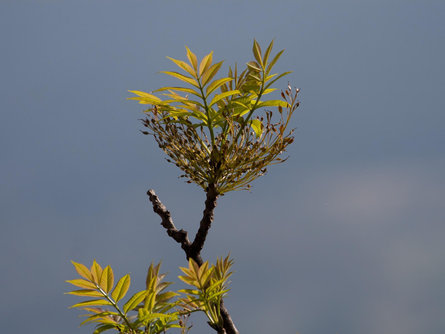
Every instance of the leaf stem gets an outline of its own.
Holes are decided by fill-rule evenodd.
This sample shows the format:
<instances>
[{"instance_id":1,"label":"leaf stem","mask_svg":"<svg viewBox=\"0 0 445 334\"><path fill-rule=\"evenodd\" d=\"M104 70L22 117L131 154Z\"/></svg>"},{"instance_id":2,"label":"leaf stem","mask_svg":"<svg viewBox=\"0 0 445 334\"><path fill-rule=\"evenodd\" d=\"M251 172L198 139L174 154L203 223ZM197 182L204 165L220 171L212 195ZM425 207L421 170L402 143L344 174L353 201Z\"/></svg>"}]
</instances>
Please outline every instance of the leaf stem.
<instances>
[{"instance_id":1,"label":"leaf stem","mask_svg":"<svg viewBox=\"0 0 445 334\"><path fill-rule=\"evenodd\" d=\"M98 290L112 305L114 307L125 322L131 331L133 329L125 314L121 311L117 304L100 286L96 284L96 286Z\"/></svg>"}]
</instances>

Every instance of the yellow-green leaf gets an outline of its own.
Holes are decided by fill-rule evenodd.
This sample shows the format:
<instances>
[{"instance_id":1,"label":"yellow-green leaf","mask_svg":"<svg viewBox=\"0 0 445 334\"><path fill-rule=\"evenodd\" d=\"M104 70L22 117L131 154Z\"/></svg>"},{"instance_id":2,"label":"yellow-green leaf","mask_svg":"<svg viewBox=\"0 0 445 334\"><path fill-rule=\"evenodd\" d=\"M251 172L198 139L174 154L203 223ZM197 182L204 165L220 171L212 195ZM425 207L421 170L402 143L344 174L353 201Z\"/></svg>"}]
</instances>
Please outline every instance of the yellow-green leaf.
<instances>
[{"instance_id":1,"label":"yellow-green leaf","mask_svg":"<svg viewBox=\"0 0 445 334\"><path fill-rule=\"evenodd\" d=\"M90 269L91 275L92 273L93 282L95 283L99 283L101 275L103 270L101 266L94 260L93 259L93 263Z\"/></svg>"},{"instance_id":2,"label":"yellow-green leaf","mask_svg":"<svg viewBox=\"0 0 445 334\"><path fill-rule=\"evenodd\" d=\"M129 92L133 93L139 97L131 97L126 99L133 100L138 100L140 104L157 104L162 102L162 100L157 97L156 96L145 92L139 91L129 90Z\"/></svg>"},{"instance_id":3,"label":"yellow-green leaf","mask_svg":"<svg viewBox=\"0 0 445 334\"><path fill-rule=\"evenodd\" d=\"M187 276L178 276L178 278L187 284L195 286L198 286L199 285L197 281L195 281L197 280Z\"/></svg>"},{"instance_id":4,"label":"yellow-green leaf","mask_svg":"<svg viewBox=\"0 0 445 334\"><path fill-rule=\"evenodd\" d=\"M270 87L271 85L281 78L293 72L289 71L287 72L285 72L276 77L275 79L269 82L268 83L266 86L266 88Z\"/></svg>"},{"instance_id":5,"label":"yellow-green leaf","mask_svg":"<svg viewBox=\"0 0 445 334\"><path fill-rule=\"evenodd\" d=\"M147 292L148 291L144 290L134 294L124 305L123 308L124 313L127 313L128 311L132 310L138 306L145 298L147 294Z\"/></svg>"},{"instance_id":6,"label":"yellow-green leaf","mask_svg":"<svg viewBox=\"0 0 445 334\"><path fill-rule=\"evenodd\" d=\"M215 95L209 105L210 106L214 105L215 104L219 101L229 96L237 94L240 94L240 91L238 90L233 90L231 91L230 91Z\"/></svg>"},{"instance_id":7,"label":"yellow-green leaf","mask_svg":"<svg viewBox=\"0 0 445 334\"><path fill-rule=\"evenodd\" d=\"M263 96L272 92L278 89L274 88L268 88L270 89L265 89L262 95L263 95Z\"/></svg>"},{"instance_id":8,"label":"yellow-green leaf","mask_svg":"<svg viewBox=\"0 0 445 334\"><path fill-rule=\"evenodd\" d=\"M261 72L261 69L259 68L257 63L253 61L251 61L246 64L249 69L254 72Z\"/></svg>"},{"instance_id":9,"label":"yellow-green leaf","mask_svg":"<svg viewBox=\"0 0 445 334\"><path fill-rule=\"evenodd\" d=\"M73 280L67 280L66 282L78 287L88 289L97 289L97 286L93 283L89 281L82 279L77 279Z\"/></svg>"},{"instance_id":10,"label":"yellow-green leaf","mask_svg":"<svg viewBox=\"0 0 445 334\"><path fill-rule=\"evenodd\" d=\"M261 54L261 50L260 46L255 39L254 42L252 50L255 58L260 65L263 66L262 58Z\"/></svg>"},{"instance_id":11,"label":"yellow-green leaf","mask_svg":"<svg viewBox=\"0 0 445 334\"><path fill-rule=\"evenodd\" d=\"M281 56L285 50L282 50L276 54L273 59L269 64L267 68L266 73L269 73L272 68Z\"/></svg>"},{"instance_id":12,"label":"yellow-green leaf","mask_svg":"<svg viewBox=\"0 0 445 334\"><path fill-rule=\"evenodd\" d=\"M118 313L114 312L104 311L106 312L98 312L97 314L89 315L87 319L81 322L81 326L87 323L92 322L97 322L109 324L117 324L119 323L109 316L112 315L119 315Z\"/></svg>"},{"instance_id":13,"label":"yellow-green leaf","mask_svg":"<svg viewBox=\"0 0 445 334\"><path fill-rule=\"evenodd\" d=\"M274 41L275 40L272 40L267 49L265 53L263 58L263 62L264 66L267 66L268 59L271 51L273 47Z\"/></svg>"},{"instance_id":14,"label":"yellow-green leaf","mask_svg":"<svg viewBox=\"0 0 445 334\"><path fill-rule=\"evenodd\" d=\"M167 291L169 292L162 293L158 295L157 296L156 298L158 302L166 302L172 298L179 295L178 293L171 291Z\"/></svg>"},{"instance_id":15,"label":"yellow-green leaf","mask_svg":"<svg viewBox=\"0 0 445 334\"><path fill-rule=\"evenodd\" d=\"M167 71L162 71L160 72L169 75L187 83L188 83L198 88L199 86L196 81L195 79L189 77L184 75L177 72Z\"/></svg>"},{"instance_id":16,"label":"yellow-green leaf","mask_svg":"<svg viewBox=\"0 0 445 334\"><path fill-rule=\"evenodd\" d=\"M158 89L152 92L157 92L164 91L168 90L179 91L192 94L197 96L200 97L201 97L201 94L193 89L184 87L163 87L159 89Z\"/></svg>"},{"instance_id":17,"label":"yellow-green leaf","mask_svg":"<svg viewBox=\"0 0 445 334\"><path fill-rule=\"evenodd\" d=\"M188 56L189 61L192 65L196 72L198 71L197 66L197 58L195 54L186 46L187 54L187 58Z\"/></svg>"},{"instance_id":18,"label":"yellow-green leaf","mask_svg":"<svg viewBox=\"0 0 445 334\"><path fill-rule=\"evenodd\" d=\"M190 65L183 61L179 60L170 57L166 57L169 59L173 62L179 67L194 77L197 77L196 73Z\"/></svg>"},{"instance_id":19,"label":"yellow-green leaf","mask_svg":"<svg viewBox=\"0 0 445 334\"><path fill-rule=\"evenodd\" d=\"M290 106L289 105L286 101L280 100L267 100L269 101L264 101L259 103L258 106L258 108L272 106L280 107L279 106L286 108Z\"/></svg>"},{"instance_id":20,"label":"yellow-green leaf","mask_svg":"<svg viewBox=\"0 0 445 334\"><path fill-rule=\"evenodd\" d=\"M114 283L114 275L112 270L110 266L107 266L103 271L101 276L99 285L104 291L108 293L113 287Z\"/></svg>"},{"instance_id":21,"label":"yellow-green leaf","mask_svg":"<svg viewBox=\"0 0 445 334\"><path fill-rule=\"evenodd\" d=\"M86 301L70 306L70 308L81 307L87 306L91 306L112 305L109 301L102 299L93 299L95 300L90 300Z\"/></svg>"},{"instance_id":22,"label":"yellow-green leaf","mask_svg":"<svg viewBox=\"0 0 445 334\"><path fill-rule=\"evenodd\" d=\"M116 325L110 324L101 324L103 325L98 325L94 331L93 334L99 334L110 329L112 329L116 328Z\"/></svg>"},{"instance_id":23,"label":"yellow-green leaf","mask_svg":"<svg viewBox=\"0 0 445 334\"><path fill-rule=\"evenodd\" d=\"M204 74L201 79L202 79L202 86L204 86L212 80L213 78L217 73L222 65L223 62L221 61L211 66Z\"/></svg>"},{"instance_id":24,"label":"yellow-green leaf","mask_svg":"<svg viewBox=\"0 0 445 334\"><path fill-rule=\"evenodd\" d=\"M76 295L78 296L103 297L103 296L99 291L88 289L84 289L80 290L76 290L65 293L67 294Z\"/></svg>"},{"instance_id":25,"label":"yellow-green leaf","mask_svg":"<svg viewBox=\"0 0 445 334\"><path fill-rule=\"evenodd\" d=\"M129 288L131 279L129 274L127 274L120 279L116 285L111 295L113 299L117 302L123 298L126 294Z\"/></svg>"},{"instance_id":26,"label":"yellow-green leaf","mask_svg":"<svg viewBox=\"0 0 445 334\"><path fill-rule=\"evenodd\" d=\"M250 124L256 135L256 137L260 137L262 133L262 129L263 125L261 121L257 119L254 119L250 121Z\"/></svg>"},{"instance_id":27,"label":"yellow-green leaf","mask_svg":"<svg viewBox=\"0 0 445 334\"><path fill-rule=\"evenodd\" d=\"M199 76L202 76L205 71L211 66L212 62L213 51L211 52L203 58L200 64L199 69Z\"/></svg>"},{"instance_id":28,"label":"yellow-green leaf","mask_svg":"<svg viewBox=\"0 0 445 334\"><path fill-rule=\"evenodd\" d=\"M76 270L79 275L91 281L93 276L92 275L88 268L84 265L80 263L77 263L73 261L71 261Z\"/></svg>"},{"instance_id":29,"label":"yellow-green leaf","mask_svg":"<svg viewBox=\"0 0 445 334\"><path fill-rule=\"evenodd\" d=\"M217 89L224 84L228 82L233 80L233 78L232 78L226 77L228 78L222 78L214 81L207 87L206 92L206 96L209 96L213 91Z\"/></svg>"}]
</instances>

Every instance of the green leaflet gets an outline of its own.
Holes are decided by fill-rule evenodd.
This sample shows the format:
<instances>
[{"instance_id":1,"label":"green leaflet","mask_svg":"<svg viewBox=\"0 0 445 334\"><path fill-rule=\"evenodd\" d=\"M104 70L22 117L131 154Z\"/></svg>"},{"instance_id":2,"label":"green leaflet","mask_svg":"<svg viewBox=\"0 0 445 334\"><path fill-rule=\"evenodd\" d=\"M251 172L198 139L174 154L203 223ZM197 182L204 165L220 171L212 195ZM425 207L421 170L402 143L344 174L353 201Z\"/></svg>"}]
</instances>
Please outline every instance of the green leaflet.
<instances>
[{"instance_id":1,"label":"green leaflet","mask_svg":"<svg viewBox=\"0 0 445 334\"><path fill-rule=\"evenodd\" d=\"M88 268L84 265L80 263L77 263L73 261L71 261L71 262L75 268L78 274L88 280L92 280L92 276Z\"/></svg>"},{"instance_id":2,"label":"green leaflet","mask_svg":"<svg viewBox=\"0 0 445 334\"><path fill-rule=\"evenodd\" d=\"M215 95L212 100L209 104L210 107L217 103L219 101L229 96L236 95L236 94L240 94L240 91L238 90L234 90L230 91Z\"/></svg>"},{"instance_id":3,"label":"green leaflet","mask_svg":"<svg viewBox=\"0 0 445 334\"><path fill-rule=\"evenodd\" d=\"M199 86L196 80L194 79L177 72L171 71L162 71L160 72L169 75L187 83L188 83L198 88Z\"/></svg>"},{"instance_id":4,"label":"green leaflet","mask_svg":"<svg viewBox=\"0 0 445 334\"><path fill-rule=\"evenodd\" d=\"M139 101L140 104L154 104L152 105L158 104L162 102L162 100L157 97L156 96L145 92L132 90L130 90L128 91L138 96L136 97L131 97L126 99L132 100L136 100Z\"/></svg>"},{"instance_id":5,"label":"green leaflet","mask_svg":"<svg viewBox=\"0 0 445 334\"><path fill-rule=\"evenodd\" d=\"M262 123L261 121L257 119L254 119L250 121L250 124L255 133L257 138L259 138L261 136L262 132Z\"/></svg>"},{"instance_id":6,"label":"green leaflet","mask_svg":"<svg viewBox=\"0 0 445 334\"><path fill-rule=\"evenodd\" d=\"M290 105L285 101L281 100L268 100L266 101L261 102L258 104L258 108L265 107L273 106L278 107L280 106L286 108Z\"/></svg>"},{"instance_id":7,"label":"green leaflet","mask_svg":"<svg viewBox=\"0 0 445 334\"><path fill-rule=\"evenodd\" d=\"M112 306L112 305L109 301L101 299L92 299L94 300L90 300L78 303L74 305L70 306L70 308L80 307L89 306L96 306L107 305Z\"/></svg>"},{"instance_id":8,"label":"green leaflet","mask_svg":"<svg viewBox=\"0 0 445 334\"><path fill-rule=\"evenodd\" d=\"M190 65L183 61L179 60L170 57L166 57L169 59L173 62L179 67L194 77L196 77L196 73Z\"/></svg>"},{"instance_id":9,"label":"green leaflet","mask_svg":"<svg viewBox=\"0 0 445 334\"><path fill-rule=\"evenodd\" d=\"M190 50L186 45L187 56L190 63L193 67L195 71L196 73L197 71L197 59L196 55L192 52Z\"/></svg>"},{"instance_id":10,"label":"green leaflet","mask_svg":"<svg viewBox=\"0 0 445 334\"><path fill-rule=\"evenodd\" d=\"M103 294L100 292L95 290L87 289L83 289L79 290L75 290L65 293L68 294L80 296L93 297L103 297Z\"/></svg>"},{"instance_id":11,"label":"green leaflet","mask_svg":"<svg viewBox=\"0 0 445 334\"><path fill-rule=\"evenodd\" d=\"M260 46L255 39L254 42L252 50L255 58L260 65L263 66L263 63L261 54L261 50Z\"/></svg>"},{"instance_id":12,"label":"green leaflet","mask_svg":"<svg viewBox=\"0 0 445 334\"><path fill-rule=\"evenodd\" d=\"M152 92L159 92L169 90L175 91L179 91L192 94L200 98L201 98L201 94L195 90L190 88L184 87L163 87L159 89L158 89Z\"/></svg>"},{"instance_id":13,"label":"green leaflet","mask_svg":"<svg viewBox=\"0 0 445 334\"><path fill-rule=\"evenodd\" d=\"M102 268L94 259L93 262L93 263L90 269L90 270L92 277L92 281L95 283L99 284L99 281L102 274L103 269Z\"/></svg>"},{"instance_id":14,"label":"green leaflet","mask_svg":"<svg viewBox=\"0 0 445 334\"><path fill-rule=\"evenodd\" d=\"M199 67L199 76L201 77L210 67L212 63L213 53L213 51L212 51L202 59L202 60Z\"/></svg>"},{"instance_id":15,"label":"green leaflet","mask_svg":"<svg viewBox=\"0 0 445 334\"><path fill-rule=\"evenodd\" d=\"M95 284L89 281L82 279L77 279L73 280L67 280L66 282L78 287L86 289L96 289L97 287Z\"/></svg>"},{"instance_id":16,"label":"green leaflet","mask_svg":"<svg viewBox=\"0 0 445 334\"><path fill-rule=\"evenodd\" d=\"M129 275L130 274L127 274L120 279L116 285L111 295L112 298L117 302L123 298L126 294L129 288L131 279Z\"/></svg>"},{"instance_id":17,"label":"green leaflet","mask_svg":"<svg viewBox=\"0 0 445 334\"><path fill-rule=\"evenodd\" d=\"M221 67L223 62L222 61L213 65L203 74L201 84L203 85L201 86L206 86L208 82L210 82L217 73Z\"/></svg>"},{"instance_id":18,"label":"green leaflet","mask_svg":"<svg viewBox=\"0 0 445 334\"><path fill-rule=\"evenodd\" d=\"M224 84L228 82L233 80L233 78L226 77L228 78L222 78L214 81L207 87L206 92L206 97L207 97L214 91Z\"/></svg>"},{"instance_id":19,"label":"green leaflet","mask_svg":"<svg viewBox=\"0 0 445 334\"><path fill-rule=\"evenodd\" d=\"M148 291L144 290L134 294L124 305L123 307L123 311L125 314L129 312L128 311L132 310L138 306L145 298L147 294L147 292Z\"/></svg>"},{"instance_id":20,"label":"green leaflet","mask_svg":"<svg viewBox=\"0 0 445 334\"><path fill-rule=\"evenodd\" d=\"M107 293L113 288L114 282L114 275L112 270L110 266L107 266L103 271L101 276L99 284L102 289Z\"/></svg>"}]
</instances>

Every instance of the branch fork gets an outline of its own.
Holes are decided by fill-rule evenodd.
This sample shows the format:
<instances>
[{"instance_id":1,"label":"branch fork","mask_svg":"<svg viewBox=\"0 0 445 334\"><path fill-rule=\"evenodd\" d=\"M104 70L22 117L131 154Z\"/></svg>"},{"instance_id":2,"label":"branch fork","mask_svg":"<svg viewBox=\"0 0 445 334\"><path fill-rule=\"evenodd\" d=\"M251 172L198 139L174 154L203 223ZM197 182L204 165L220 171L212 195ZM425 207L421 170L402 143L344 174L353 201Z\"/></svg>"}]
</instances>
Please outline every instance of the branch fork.
<instances>
[{"instance_id":1,"label":"branch fork","mask_svg":"<svg viewBox=\"0 0 445 334\"><path fill-rule=\"evenodd\" d=\"M165 206L160 200L153 189L148 190L147 194L152 205L154 212L160 216L161 220L161 224L166 230L168 235L178 243L180 244L185 253L187 260L192 258L200 267L204 262L201 256L201 252L203 248L210 228L214 218L214 210L217 204L217 199L219 195L214 184L210 184L206 191L206 195L205 208L203 212L203 216L200 222L200 226L192 243L188 237L188 232L182 229L178 230L174 224L173 220L170 213ZM218 334L239 334L228 311L225 307L223 301L221 301L220 309L223 320L223 328L217 330Z\"/></svg>"}]
</instances>

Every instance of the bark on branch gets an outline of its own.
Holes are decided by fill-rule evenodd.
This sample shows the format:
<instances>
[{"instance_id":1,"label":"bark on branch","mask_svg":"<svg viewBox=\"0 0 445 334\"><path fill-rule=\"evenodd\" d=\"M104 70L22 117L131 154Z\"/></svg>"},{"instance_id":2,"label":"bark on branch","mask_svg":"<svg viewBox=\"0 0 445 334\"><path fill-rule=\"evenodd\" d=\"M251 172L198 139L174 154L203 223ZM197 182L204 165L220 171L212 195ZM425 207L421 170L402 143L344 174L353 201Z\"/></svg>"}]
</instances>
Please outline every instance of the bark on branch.
<instances>
[{"instance_id":1,"label":"bark on branch","mask_svg":"<svg viewBox=\"0 0 445 334\"><path fill-rule=\"evenodd\" d=\"M210 184L207 190L206 195L205 208L203 212L203 216L200 222L200 226L196 234L193 242L191 246L190 254L192 257L199 257L202 250L209 230L213 221L214 217L214 210L217 204L218 193L217 192L214 184Z\"/></svg>"},{"instance_id":2,"label":"bark on branch","mask_svg":"<svg viewBox=\"0 0 445 334\"><path fill-rule=\"evenodd\" d=\"M170 213L162 203L157 196L154 191L155 190L150 189L147 193L151 202L153 207L153 211L159 215L162 219L161 224L167 231L167 234L177 242L181 244L181 248L185 251L186 255L190 250L191 243L188 238L188 232L182 229L178 230L176 228L171 217Z\"/></svg>"},{"instance_id":3,"label":"bark on branch","mask_svg":"<svg viewBox=\"0 0 445 334\"><path fill-rule=\"evenodd\" d=\"M150 189L147 193L152 204L154 212L158 214L161 218L161 225L167 230L167 234L177 242L181 244L181 247L184 251L187 259L192 258L200 267L203 263L201 254L207 235L214 218L214 212L217 202L218 194L215 188L215 185L210 184L206 192L206 196L205 207L198 231L192 244L190 241L186 230L177 230L171 217L170 213L155 194L154 190ZM223 301L221 301L220 308L221 316L223 320L223 329L217 331L218 333L225 334L240 334L234 324L228 311L224 305Z\"/></svg>"}]
</instances>

